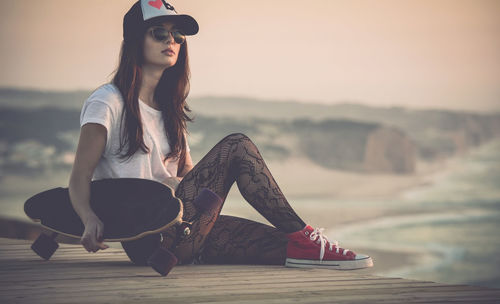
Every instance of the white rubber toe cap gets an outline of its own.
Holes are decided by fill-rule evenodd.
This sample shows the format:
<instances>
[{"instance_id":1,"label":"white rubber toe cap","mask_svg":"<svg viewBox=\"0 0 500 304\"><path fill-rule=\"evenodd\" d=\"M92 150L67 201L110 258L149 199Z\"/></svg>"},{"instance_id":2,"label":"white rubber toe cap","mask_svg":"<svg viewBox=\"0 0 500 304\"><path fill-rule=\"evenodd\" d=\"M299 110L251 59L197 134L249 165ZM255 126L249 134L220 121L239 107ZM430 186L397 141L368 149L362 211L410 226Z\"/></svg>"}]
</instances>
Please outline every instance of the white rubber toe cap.
<instances>
[{"instance_id":1,"label":"white rubber toe cap","mask_svg":"<svg viewBox=\"0 0 500 304\"><path fill-rule=\"evenodd\" d=\"M356 254L355 259L355 260L359 260L371 258L367 255L363 254Z\"/></svg>"}]
</instances>

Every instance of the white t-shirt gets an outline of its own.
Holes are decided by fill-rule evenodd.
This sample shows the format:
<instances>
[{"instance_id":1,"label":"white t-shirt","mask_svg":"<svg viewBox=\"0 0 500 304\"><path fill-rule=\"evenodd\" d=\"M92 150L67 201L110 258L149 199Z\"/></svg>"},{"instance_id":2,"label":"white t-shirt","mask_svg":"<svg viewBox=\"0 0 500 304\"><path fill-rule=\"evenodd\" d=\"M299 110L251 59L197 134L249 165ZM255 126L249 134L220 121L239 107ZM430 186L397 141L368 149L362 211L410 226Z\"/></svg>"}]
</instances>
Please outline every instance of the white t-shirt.
<instances>
[{"instance_id":1,"label":"white t-shirt","mask_svg":"<svg viewBox=\"0 0 500 304\"><path fill-rule=\"evenodd\" d=\"M163 162L164 157L171 151L164 129L161 112L147 105L139 99L140 111L143 127L144 143L151 151L147 154L139 150L129 159L120 159L116 153L120 146L120 125L124 104L121 94L117 87L110 82L101 86L93 92L85 102L80 115L80 127L88 123L97 123L103 125L107 130L107 138L105 150L98 163L93 175L93 180L108 178L124 178L128 177L148 179L163 182L167 177L177 176L178 158L170 158ZM186 140L186 146L188 153L190 149ZM125 147L121 154L127 151Z\"/></svg>"}]
</instances>

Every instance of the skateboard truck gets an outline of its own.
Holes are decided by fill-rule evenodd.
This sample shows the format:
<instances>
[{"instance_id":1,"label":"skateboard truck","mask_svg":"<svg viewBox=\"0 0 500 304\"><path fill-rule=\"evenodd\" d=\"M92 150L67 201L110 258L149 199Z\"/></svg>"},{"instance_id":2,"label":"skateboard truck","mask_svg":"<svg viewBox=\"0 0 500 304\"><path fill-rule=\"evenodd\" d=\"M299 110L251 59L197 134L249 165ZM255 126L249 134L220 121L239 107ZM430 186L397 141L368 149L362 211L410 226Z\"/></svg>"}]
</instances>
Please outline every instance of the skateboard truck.
<instances>
[{"instance_id":1,"label":"skateboard truck","mask_svg":"<svg viewBox=\"0 0 500 304\"><path fill-rule=\"evenodd\" d=\"M191 228L193 223L191 222L189 222L183 221L180 225L178 229L178 233L183 237L189 236L191 232Z\"/></svg>"},{"instance_id":2,"label":"skateboard truck","mask_svg":"<svg viewBox=\"0 0 500 304\"><path fill-rule=\"evenodd\" d=\"M211 213L215 208L219 209L223 202L221 198L215 193L208 189L204 188L193 202L193 205L200 211L195 214L195 216L188 221L182 221L177 228L176 238L170 248L169 250L161 246L152 255L146 263L163 276L166 276L178 262L177 258L173 253L181 240L190 235L193 222L197 220L205 213ZM162 239L163 241L163 235L161 235Z\"/></svg>"}]
</instances>

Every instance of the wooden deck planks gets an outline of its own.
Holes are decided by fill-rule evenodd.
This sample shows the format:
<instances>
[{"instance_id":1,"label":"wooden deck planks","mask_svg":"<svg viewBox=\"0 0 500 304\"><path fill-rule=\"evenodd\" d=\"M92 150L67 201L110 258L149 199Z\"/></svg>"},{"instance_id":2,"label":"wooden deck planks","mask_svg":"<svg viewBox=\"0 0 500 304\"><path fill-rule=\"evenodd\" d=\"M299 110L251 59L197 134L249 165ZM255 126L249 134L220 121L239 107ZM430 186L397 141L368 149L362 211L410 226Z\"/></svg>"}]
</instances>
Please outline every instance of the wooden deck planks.
<instances>
[{"instance_id":1,"label":"wooden deck planks","mask_svg":"<svg viewBox=\"0 0 500 304\"><path fill-rule=\"evenodd\" d=\"M112 248L90 255L79 245L70 245L62 244L50 261L44 261L30 250L31 241L0 238L0 303L127 303L131 302L152 303L197 303L201 302L224 303L256 303L361 303L366 302L379 303L438 303L449 302L500 303L500 289L492 289L463 285L448 285L434 282L383 277L358 273L354 271L339 271L323 269L297 269L280 266L250 265L182 265L175 267L167 277L161 277L149 267L139 267L132 264L122 249Z\"/></svg>"}]
</instances>

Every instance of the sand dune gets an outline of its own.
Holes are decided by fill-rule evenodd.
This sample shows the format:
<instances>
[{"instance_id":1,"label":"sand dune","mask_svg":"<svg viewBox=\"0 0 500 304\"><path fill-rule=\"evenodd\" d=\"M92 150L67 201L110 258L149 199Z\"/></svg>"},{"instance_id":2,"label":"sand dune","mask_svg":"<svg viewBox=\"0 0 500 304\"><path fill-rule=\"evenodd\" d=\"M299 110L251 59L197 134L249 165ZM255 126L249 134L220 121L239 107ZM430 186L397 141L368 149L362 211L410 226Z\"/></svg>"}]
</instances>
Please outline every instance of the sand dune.
<instances>
[{"instance_id":1,"label":"sand dune","mask_svg":"<svg viewBox=\"0 0 500 304\"><path fill-rule=\"evenodd\" d=\"M407 175L391 174L374 174L358 173L336 170L331 170L323 168L305 158L293 157L284 162L276 162L268 163L268 166L281 189L287 197L330 197L333 199L373 199L396 198L404 195L405 191L418 187L425 186L432 182L437 174L446 168L447 162L444 161L432 163L421 162L417 163L417 168L416 173Z\"/></svg>"}]
</instances>

